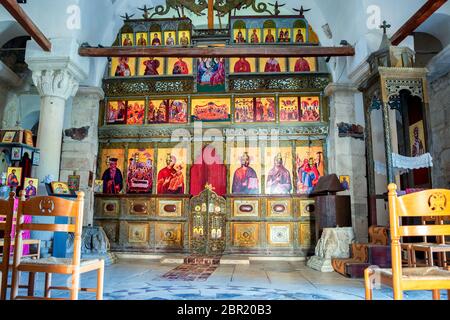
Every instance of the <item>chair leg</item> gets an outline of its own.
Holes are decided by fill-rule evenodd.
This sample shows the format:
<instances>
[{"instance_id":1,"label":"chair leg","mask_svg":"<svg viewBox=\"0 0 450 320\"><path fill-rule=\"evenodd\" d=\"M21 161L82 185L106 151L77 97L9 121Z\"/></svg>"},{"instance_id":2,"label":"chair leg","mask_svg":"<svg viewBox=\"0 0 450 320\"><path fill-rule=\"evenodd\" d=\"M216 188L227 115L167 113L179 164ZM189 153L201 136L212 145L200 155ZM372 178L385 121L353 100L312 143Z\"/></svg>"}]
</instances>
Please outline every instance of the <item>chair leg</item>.
<instances>
[{"instance_id":1,"label":"chair leg","mask_svg":"<svg viewBox=\"0 0 450 320\"><path fill-rule=\"evenodd\" d=\"M365 299L368 300L372 300L373 298L373 291L371 282L370 278L371 274L371 271L368 267L364 272L365 291Z\"/></svg>"},{"instance_id":2,"label":"chair leg","mask_svg":"<svg viewBox=\"0 0 450 320\"><path fill-rule=\"evenodd\" d=\"M429 266L433 267L434 265L434 259L432 250L430 249L428 253L429 259Z\"/></svg>"},{"instance_id":3,"label":"chair leg","mask_svg":"<svg viewBox=\"0 0 450 320\"><path fill-rule=\"evenodd\" d=\"M50 298L51 294L50 293L50 288L52 280L52 274L50 273L46 273L45 276L45 296L46 298Z\"/></svg>"},{"instance_id":4,"label":"chair leg","mask_svg":"<svg viewBox=\"0 0 450 320\"><path fill-rule=\"evenodd\" d=\"M20 280L21 272L13 269L12 279L11 292L11 300L15 300L18 295L18 292Z\"/></svg>"},{"instance_id":5,"label":"chair leg","mask_svg":"<svg viewBox=\"0 0 450 320\"><path fill-rule=\"evenodd\" d=\"M412 263L412 267L415 267L413 268L417 267L416 252L414 249L411 249L411 255Z\"/></svg>"},{"instance_id":6,"label":"chair leg","mask_svg":"<svg viewBox=\"0 0 450 320\"><path fill-rule=\"evenodd\" d=\"M433 292L432 297L433 295L433 300L440 300L440 290L434 290L431 292Z\"/></svg>"},{"instance_id":7,"label":"chair leg","mask_svg":"<svg viewBox=\"0 0 450 320\"><path fill-rule=\"evenodd\" d=\"M34 272L29 272L28 287L28 296L32 297L34 296L35 278L36 273Z\"/></svg>"},{"instance_id":8,"label":"chair leg","mask_svg":"<svg viewBox=\"0 0 450 320\"><path fill-rule=\"evenodd\" d=\"M447 290L447 297L449 301L450 299L450 290Z\"/></svg>"},{"instance_id":9,"label":"chair leg","mask_svg":"<svg viewBox=\"0 0 450 320\"><path fill-rule=\"evenodd\" d=\"M103 300L103 294L104 276L104 263L103 261L101 266L97 271L97 288L96 299L99 300Z\"/></svg>"},{"instance_id":10,"label":"chair leg","mask_svg":"<svg viewBox=\"0 0 450 320\"><path fill-rule=\"evenodd\" d=\"M2 279L1 286L1 291L0 300L6 300L7 290L7 288L8 272L2 271L1 272Z\"/></svg>"},{"instance_id":11,"label":"chair leg","mask_svg":"<svg viewBox=\"0 0 450 320\"><path fill-rule=\"evenodd\" d=\"M72 300L78 300L79 291L80 285L80 275L79 271L74 271L76 272L72 273L72 279L71 283L70 298Z\"/></svg>"}]
</instances>

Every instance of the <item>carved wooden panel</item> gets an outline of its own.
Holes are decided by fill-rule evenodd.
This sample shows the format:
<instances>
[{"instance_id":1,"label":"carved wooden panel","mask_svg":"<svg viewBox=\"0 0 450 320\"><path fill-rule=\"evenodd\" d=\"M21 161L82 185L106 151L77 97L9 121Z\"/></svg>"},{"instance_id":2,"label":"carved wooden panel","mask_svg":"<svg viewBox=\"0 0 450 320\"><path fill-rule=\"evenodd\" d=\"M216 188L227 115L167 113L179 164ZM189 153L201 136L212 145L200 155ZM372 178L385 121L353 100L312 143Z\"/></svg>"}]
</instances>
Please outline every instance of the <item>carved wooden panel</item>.
<instances>
[{"instance_id":1,"label":"carved wooden panel","mask_svg":"<svg viewBox=\"0 0 450 320\"><path fill-rule=\"evenodd\" d=\"M113 243L118 242L119 238L119 224L118 222L104 221L97 221L96 224L97 225L102 227L106 234L110 243Z\"/></svg>"},{"instance_id":2,"label":"carved wooden panel","mask_svg":"<svg viewBox=\"0 0 450 320\"><path fill-rule=\"evenodd\" d=\"M163 217L181 217L183 214L183 200L172 200L158 199L157 202L157 212L158 216Z\"/></svg>"},{"instance_id":3,"label":"carved wooden panel","mask_svg":"<svg viewBox=\"0 0 450 320\"><path fill-rule=\"evenodd\" d=\"M293 216L292 205L291 199L285 199L279 198L281 199L268 199L267 202L267 213L269 217L276 218L287 217L291 217Z\"/></svg>"},{"instance_id":4,"label":"carved wooden panel","mask_svg":"<svg viewBox=\"0 0 450 320\"><path fill-rule=\"evenodd\" d=\"M118 199L113 200L109 199L103 199L105 200L101 200L101 207L102 215L107 216L118 216L120 212L120 200Z\"/></svg>"},{"instance_id":5,"label":"carved wooden panel","mask_svg":"<svg viewBox=\"0 0 450 320\"><path fill-rule=\"evenodd\" d=\"M302 246L313 246L315 243L315 226L314 224L306 223L300 223L299 226L299 244Z\"/></svg>"},{"instance_id":6,"label":"carved wooden panel","mask_svg":"<svg viewBox=\"0 0 450 320\"><path fill-rule=\"evenodd\" d=\"M151 201L149 201L145 199L127 199L126 204L127 210L130 215L135 215L139 216L144 215L150 215L151 213Z\"/></svg>"},{"instance_id":7,"label":"carved wooden panel","mask_svg":"<svg viewBox=\"0 0 450 320\"><path fill-rule=\"evenodd\" d=\"M183 223L155 223L155 238L156 246L160 248L183 248Z\"/></svg>"},{"instance_id":8,"label":"carved wooden panel","mask_svg":"<svg viewBox=\"0 0 450 320\"><path fill-rule=\"evenodd\" d=\"M299 202L299 213L301 217L314 217L315 207L315 200L307 199L300 199Z\"/></svg>"},{"instance_id":9,"label":"carved wooden panel","mask_svg":"<svg viewBox=\"0 0 450 320\"><path fill-rule=\"evenodd\" d=\"M232 201L233 205L233 216L236 217L259 217L259 213L260 203L258 199L236 199Z\"/></svg>"},{"instance_id":10,"label":"carved wooden panel","mask_svg":"<svg viewBox=\"0 0 450 320\"><path fill-rule=\"evenodd\" d=\"M259 227L260 227L258 223L231 223L232 237L232 242L233 246L237 247L248 248L255 247L259 246Z\"/></svg>"},{"instance_id":11,"label":"carved wooden panel","mask_svg":"<svg viewBox=\"0 0 450 320\"><path fill-rule=\"evenodd\" d=\"M266 228L267 240L267 244L270 246L283 247L287 247L292 245L293 235L293 225L290 223L267 223Z\"/></svg>"},{"instance_id":12,"label":"carved wooden panel","mask_svg":"<svg viewBox=\"0 0 450 320\"><path fill-rule=\"evenodd\" d=\"M133 244L145 244L149 242L150 224L148 223L130 223L129 221L128 226L128 243Z\"/></svg>"}]
</instances>

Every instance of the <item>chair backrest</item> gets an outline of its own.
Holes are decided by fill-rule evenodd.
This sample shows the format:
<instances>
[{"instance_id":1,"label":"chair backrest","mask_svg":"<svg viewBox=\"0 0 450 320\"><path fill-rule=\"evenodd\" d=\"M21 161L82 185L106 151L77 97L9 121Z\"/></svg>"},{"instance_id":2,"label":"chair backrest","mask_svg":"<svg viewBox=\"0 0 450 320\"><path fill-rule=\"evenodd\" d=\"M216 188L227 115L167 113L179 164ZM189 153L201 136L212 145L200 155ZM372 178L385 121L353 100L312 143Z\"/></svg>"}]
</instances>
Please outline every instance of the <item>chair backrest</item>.
<instances>
[{"instance_id":1,"label":"chair backrest","mask_svg":"<svg viewBox=\"0 0 450 320\"><path fill-rule=\"evenodd\" d=\"M2 256L3 254L2 266L7 268L9 264L11 237L12 227L13 223L14 209L15 193L11 192L9 196L8 200L0 200L0 229L3 233L3 245Z\"/></svg>"},{"instance_id":2,"label":"chair backrest","mask_svg":"<svg viewBox=\"0 0 450 320\"><path fill-rule=\"evenodd\" d=\"M22 234L24 230L50 232L65 232L74 233L74 248L72 265L79 265L81 253L81 238L83 217L84 199L84 192L78 192L77 197L75 201L54 197L34 197L26 201L25 192L21 190L17 216L16 239L16 243L14 255L14 265L16 266L20 263L22 256ZM29 223L24 223L24 215L34 217L68 217L70 221L66 224L42 224L33 222Z\"/></svg>"},{"instance_id":3,"label":"chair backrest","mask_svg":"<svg viewBox=\"0 0 450 320\"><path fill-rule=\"evenodd\" d=\"M401 254L400 239L403 237L426 237L430 236L443 237L450 235L450 225L443 223L446 218L450 216L450 190L440 189L435 189L427 190L402 196L397 196L397 186L391 183L388 187L389 208L392 250L392 264L394 276L401 275ZM402 217L421 217L423 222L419 225L406 225L402 223ZM425 222L435 219L436 224L428 224Z\"/></svg>"}]
</instances>

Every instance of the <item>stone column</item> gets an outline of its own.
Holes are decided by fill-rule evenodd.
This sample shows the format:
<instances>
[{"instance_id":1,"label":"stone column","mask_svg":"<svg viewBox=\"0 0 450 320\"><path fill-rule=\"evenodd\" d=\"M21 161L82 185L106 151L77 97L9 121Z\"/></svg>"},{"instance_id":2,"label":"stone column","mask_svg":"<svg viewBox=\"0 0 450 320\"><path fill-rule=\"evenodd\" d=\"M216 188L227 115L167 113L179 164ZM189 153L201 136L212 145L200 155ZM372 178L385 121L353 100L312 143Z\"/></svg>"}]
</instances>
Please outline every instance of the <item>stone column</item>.
<instances>
[{"instance_id":1,"label":"stone column","mask_svg":"<svg viewBox=\"0 0 450 320\"><path fill-rule=\"evenodd\" d=\"M41 97L40 119L37 143L37 147L41 151L40 164L36 171L37 177L41 182L46 175L52 175L55 180L59 180L59 176L62 136L64 121L64 116L66 101L77 92L79 83L77 78L69 70L62 68L54 70L50 65L49 68L33 71L33 81Z\"/></svg>"},{"instance_id":2,"label":"stone column","mask_svg":"<svg viewBox=\"0 0 450 320\"><path fill-rule=\"evenodd\" d=\"M330 115L330 132L328 142L328 172L338 175L350 175L350 190L342 193L351 195L352 224L357 241L362 242L367 242L368 238L368 213L367 190L366 167L366 158L365 141L349 137L339 137L338 124L342 122L350 124L358 124L364 126L363 105L357 105L355 101L356 94L359 94L357 88L350 84L331 83L325 90L325 94L329 97ZM359 108L361 116L359 120L357 107Z\"/></svg>"},{"instance_id":3,"label":"stone column","mask_svg":"<svg viewBox=\"0 0 450 320\"><path fill-rule=\"evenodd\" d=\"M60 175L62 180L66 181L69 175L75 174L80 176L80 190L85 192L84 226L92 225L94 212L94 197L93 186L89 186L90 171L95 180L97 163L98 145L98 128L99 106L100 101L104 99L104 94L102 89L97 87L80 87L76 95L73 100L72 108L72 112L70 116L70 127L64 131L61 160L61 168Z\"/></svg>"}]
</instances>

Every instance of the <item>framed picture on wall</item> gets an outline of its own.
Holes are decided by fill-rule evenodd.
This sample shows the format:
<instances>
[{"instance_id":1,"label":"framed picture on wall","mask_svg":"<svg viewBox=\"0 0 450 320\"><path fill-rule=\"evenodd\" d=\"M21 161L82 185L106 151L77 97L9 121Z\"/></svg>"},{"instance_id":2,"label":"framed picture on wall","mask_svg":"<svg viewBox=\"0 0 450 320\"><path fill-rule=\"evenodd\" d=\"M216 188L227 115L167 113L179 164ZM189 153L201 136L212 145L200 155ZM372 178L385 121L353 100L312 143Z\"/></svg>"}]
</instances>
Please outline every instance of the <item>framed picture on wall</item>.
<instances>
[{"instance_id":1,"label":"framed picture on wall","mask_svg":"<svg viewBox=\"0 0 450 320\"><path fill-rule=\"evenodd\" d=\"M14 147L12 148L11 149L11 161L20 161L22 158L22 148L18 147Z\"/></svg>"},{"instance_id":2,"label":"framed picture on wall","mask_svg":"<svg viewBox=\"0 0 450 320\"><path fill-rule=\"evenodd\" d=\"M72 193L70 190L69 186L68 184L64 182L55 181L51 183L51 188L54 195L71 195Z\"/></svg>"},{"instance_id":3,"label":"framed picture on wall","mask_svg":"<svg viewBox=\"0 0 450 320\"><path fill-rule=\"evenodd\" d=\"M33 154L32 165L35 166L39 166L40 162L40 151L34 151Z\"/></svg>"},{"instance_id":4,"label":"framed picture on wall","mask_svg":"<svg viewBox=\"0 0 450 320\"><path fill-rule=\"evenodd\" d=\"M74 192L79 191L80 183L80 175L69 175L68 178L68 184L70 191Z\"/></svg>"}]
</instances>

